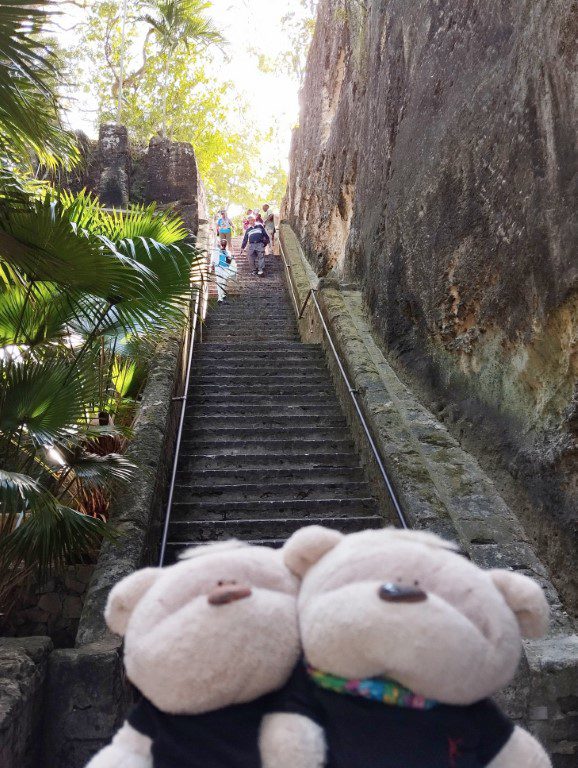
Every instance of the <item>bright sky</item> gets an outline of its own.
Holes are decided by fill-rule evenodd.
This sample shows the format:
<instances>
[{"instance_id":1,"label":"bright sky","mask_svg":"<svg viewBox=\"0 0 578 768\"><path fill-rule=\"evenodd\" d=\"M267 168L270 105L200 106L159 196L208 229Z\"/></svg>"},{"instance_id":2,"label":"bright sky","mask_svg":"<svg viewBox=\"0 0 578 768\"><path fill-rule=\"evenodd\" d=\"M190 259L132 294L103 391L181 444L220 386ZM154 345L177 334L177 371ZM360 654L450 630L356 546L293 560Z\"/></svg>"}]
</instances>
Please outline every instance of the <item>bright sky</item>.
<instances>
[{"instance_id":1,"label":"bright sky","mask_svg":"<svg viewBox=\"0 0 578 768\"><path fill-rule=\"evenodd\" d=\"M222 72L225 79L234 81L247 96L247 118L253 120L262 128L269 128L276 119L280 127L280 142L267 149L267 160L272 163L280 159L287 168L292 128L297 122L299 109L298 100L298 86L295 80L281 73L263 73L259 71L256 56L249 50L253 48L270 57L274 57L287 47L280 19L295 6L295 11L299 8L297 2L272 0L213 0L214 16L222 31L230 43L226 52L230 60L224 64Z\"/></svg>"},{"instance_id":2,"label":"bright sky","mask_svg":"<svg viewBox=\"0 0 578 768\"><path fill-rule=\"evenodd\" d=\"M235 0L213 0L213 15L221 30L229 42L224 55L218 54L214 64L216 81L220 78L235 81L247 105L245 118L252 121L262 130L266 130L276 122L279 126L279 139L270 145L262 147L266 161L271 164L280 161L287 168L292 127L296 124L298 116L298 84L291 77L278 73L265 74L259 71L256 56L250 49L255 49L269 57L274 57L287 47L280 21L282 16L294 8L299 11L300 5L294 0ZM92 113L84 111L94 109L87 96L80 92L75 95L77 106L68 116L71 127L81 129L93 137L97 134L98 127L94 124ZM72 8L62 26L68 26L67 21L73 22L79 10ZM61 32L61 36L65 42L69 42L73 33Z\"/></svg>"}]
</instances>

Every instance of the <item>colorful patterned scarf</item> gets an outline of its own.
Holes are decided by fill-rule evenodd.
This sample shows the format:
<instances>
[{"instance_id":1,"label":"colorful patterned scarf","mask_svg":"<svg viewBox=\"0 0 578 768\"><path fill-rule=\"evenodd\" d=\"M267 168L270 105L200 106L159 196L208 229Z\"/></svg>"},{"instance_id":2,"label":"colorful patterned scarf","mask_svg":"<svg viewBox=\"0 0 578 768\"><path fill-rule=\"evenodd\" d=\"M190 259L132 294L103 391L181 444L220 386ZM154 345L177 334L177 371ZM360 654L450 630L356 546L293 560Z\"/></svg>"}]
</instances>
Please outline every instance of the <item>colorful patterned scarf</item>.
<instances>
[{"instance_id":1,"label":"colorful patterned scarf","mask_svg":"<svg viewBox=\"0 0 578 768\"><path fill-rule=\"evenodd\" d=\"M307 671L311 679L319 686L332 692L360 697L381 702L389 705L415 709L428 710L436 706L437 702L415 694L395 682L379 678L372 678L352 680L327 673L307 665Z\"/></svg>"}]
</instances>

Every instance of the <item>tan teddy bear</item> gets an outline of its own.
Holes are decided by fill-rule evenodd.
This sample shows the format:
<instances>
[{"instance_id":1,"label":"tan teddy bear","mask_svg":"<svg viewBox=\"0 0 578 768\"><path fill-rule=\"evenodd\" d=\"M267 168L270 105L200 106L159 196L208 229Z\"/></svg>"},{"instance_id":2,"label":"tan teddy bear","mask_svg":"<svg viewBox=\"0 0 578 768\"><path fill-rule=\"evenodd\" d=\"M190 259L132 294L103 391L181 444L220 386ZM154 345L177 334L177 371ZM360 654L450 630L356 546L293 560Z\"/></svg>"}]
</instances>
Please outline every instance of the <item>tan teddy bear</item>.
<instances>
[{"instance_id":1,"label":"tan teddy bear","mask_svg":"<svg viewBox=\"0 0 578 768\"><path fill-rule=\"evenodd\" d=\"M111 630L125 637L125 665L128 677L144 696L113 741L88 764L92 768L259 768L258 729L264 713L268 711L268 694L284 686L300 654L296 605L298 581L284 564L281 552L265 547L252 547L235 541L193 549L179 563L165 569L143 569L120 582L110 593L105 614Z\"/></svg>"},{"instance_id":2,"label":"tan teddy bear","mask_svg":"<svg viewBox=\"0 0 578 768\"><path fill-rule=\"evenodd\" d=\"M285 562L303 580L298 603L300 627L304 656L278 701L275 714L265 719L260 739L264 768L290 768L297 763L314 768L475 768L547 768L551 763L540 745L525 731L513 725L488 698L512 680L521 655L521 637L540 637L547 631L548 607L541 588L528 577L505 570L482 570L457 553L452 545L429 533L388 530L366 531L346 536L331 530L315 526L299 531L285 548Z\"/></svg>"}]
</instances>

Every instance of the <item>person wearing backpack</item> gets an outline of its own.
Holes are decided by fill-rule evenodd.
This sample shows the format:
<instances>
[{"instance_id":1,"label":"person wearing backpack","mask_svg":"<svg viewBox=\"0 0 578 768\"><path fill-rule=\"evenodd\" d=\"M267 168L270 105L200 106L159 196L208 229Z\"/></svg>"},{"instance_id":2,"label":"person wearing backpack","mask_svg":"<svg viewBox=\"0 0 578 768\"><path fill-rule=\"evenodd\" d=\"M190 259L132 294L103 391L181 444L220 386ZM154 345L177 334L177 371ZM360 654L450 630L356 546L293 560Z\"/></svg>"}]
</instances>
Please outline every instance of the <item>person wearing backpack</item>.
<instances>
[{"instance_id":1,"label":"person wearing backpack","mask_svg":"<svg viewBox=\"0 0 578 768\"><path fill-rule=\"evenodd\" d=\"M265 248L271 242L263 224L257 223L255 214L248 215L248 224L242 244L241 249L241 255L248 248L248 254L253 270L253 274L257 274L260 277L264 275L265 263Z\"/></svg>"},{"instance_id":2,"label":"person wearing backpack","mask_svg":"<svg viewBox=\"0 0 578 768\"><path fill-rule=\"evenodd\" d=\"M265 228L270 240L270 254L274 256L275 250L275 235L276 231L275 224L275 216L273 211L269 204L263 204L263 215Z\"/></svg>"},{"instance_id":3,"label":"person wearing backpack","mask_svg":"<svg viewBox=\"0 0 578 768\"><path fill-rule=\"evenodd\" d=\"M225 301L227 293L227 286L228 280L236 276L237 268L236 261L228 249L226 239L222 238L220 243L220 247L214 251L211 261L211 268L215 274L215 280L217 288L218 302L222 303Z\"/></svg>"}]
</instances>

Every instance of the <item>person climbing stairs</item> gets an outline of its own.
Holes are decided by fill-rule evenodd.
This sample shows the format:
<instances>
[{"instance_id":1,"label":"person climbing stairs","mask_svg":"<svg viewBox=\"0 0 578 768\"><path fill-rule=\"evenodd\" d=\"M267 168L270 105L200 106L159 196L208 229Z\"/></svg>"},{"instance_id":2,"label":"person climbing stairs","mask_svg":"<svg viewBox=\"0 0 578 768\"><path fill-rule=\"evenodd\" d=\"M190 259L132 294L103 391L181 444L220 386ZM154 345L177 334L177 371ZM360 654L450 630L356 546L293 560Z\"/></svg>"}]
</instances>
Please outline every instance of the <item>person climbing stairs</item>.
<instances>
[{"instance_id":1,"label":"person climbing stairs","mask_svg":"<svg viewBox=\"0 0 578 768\"><path fill-rule=\"evenodd\" d=\"M193 366L168 539L166 562L170 562L187 546L221 539L234 538L276 546L302 525L322 524L347 532L384 525L354 446L320 346L301 343L294 314L283 280L283 266L279 257L269 257L265 279L253 276L247 257L238 257L238 295L229 296L228 303L210 311ZM234 241L235 253L239 252L239 240Z\"/></svg>"}]
</instances>

